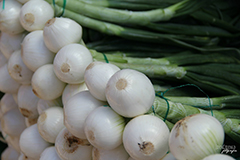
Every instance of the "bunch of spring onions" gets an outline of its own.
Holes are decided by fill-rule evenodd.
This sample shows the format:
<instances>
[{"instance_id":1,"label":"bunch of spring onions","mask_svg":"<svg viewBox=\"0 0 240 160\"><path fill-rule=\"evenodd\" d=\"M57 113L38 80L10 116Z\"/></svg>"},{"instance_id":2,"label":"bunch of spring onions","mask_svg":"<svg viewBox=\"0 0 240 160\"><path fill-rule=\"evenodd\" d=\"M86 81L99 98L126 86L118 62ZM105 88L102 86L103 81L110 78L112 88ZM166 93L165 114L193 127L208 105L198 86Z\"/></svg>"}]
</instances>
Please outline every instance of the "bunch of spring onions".
<instances>
[{"instance_id":1,"label":"bunch of spring onions","mask_svg":"<svg viewBox=\"0 0 240 160\"><path fill-rule=\"evenodd\" d=\"M227 5L221 0L207 1L173 0L160 2L136 0L132 1L106 0L97 1L91 0L69 0L65 1L57 0L9 0L1 1L0 16L1 20L0 27L1 32L0 43L0 91L4 94L0 102L0 115L2 139L8 146L1 155L1 159L36 160L98 160L159 160L194 159L198 160L220 158L231 160L235 157L240 140L239 79L239 51L237 47L239 35L239 17L232 19L238 12L234 9L229 10L233 5ZM232 143L231 153L223 154L227 141ZM217 8L225 19L216 19L213 5ZM184 20L191 20L187 25L179 24L178 18ZM213 25L200 25L200 21L205 24L209 23ZM184 32L188 26L192 28ZM214 17L216 22L211 21Z\"/></svg>"},{"instance_id":2,"label":"bunch of spring onions","mask_svg":"<svg viewBox=\"0 0 240 160\"><path fill-rule=\"evenodd\" d=\"M53 1L46 0L55 9L55 16L59 16L71 18L83 26L84 41L89 49L93 49L92 54L96 60L106 61L105 54L108 61L116 65L121 69L132 68L144 73L150 78L173 83L192 83L197 85L206 91L210 95L224 96L225 95L239 94L239 77L235 75L239 74L239 46L240 28L238 2L233 1L227 2L222 0L200 1L179 0L173 1L143 1L139 0L122 2L117 0L100 1L86 0L70 0L66 1L58 0Z\"/></svg>"}]
</instances>

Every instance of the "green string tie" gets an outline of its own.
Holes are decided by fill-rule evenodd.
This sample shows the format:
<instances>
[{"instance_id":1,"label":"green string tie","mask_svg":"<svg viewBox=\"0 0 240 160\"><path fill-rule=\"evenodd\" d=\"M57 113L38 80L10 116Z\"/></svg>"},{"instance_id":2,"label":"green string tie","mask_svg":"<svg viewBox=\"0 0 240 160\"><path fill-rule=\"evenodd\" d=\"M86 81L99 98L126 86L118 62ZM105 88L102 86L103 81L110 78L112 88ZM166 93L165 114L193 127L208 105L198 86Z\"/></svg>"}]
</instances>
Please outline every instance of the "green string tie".
<instances>
[{"instance_id":1,"label":"green string tie","mask_svg":"<svg viewBox=\"0 0 240 160\"><path fill-rule=\"evenodd\" d=\"M66 4L66 0L63 0L63 9L62 7L63 10L61 15L60 16L60 17L63 16L63 15L65 11Z\"/></svg>"},{"instance_id":2,"label":"green string tie","mask_svg":"<svg viewBox=\"0 0 240 160\"><path fill-rule=\"evenodd\" d=\"M167 116L169 112L169 104L168 99L164 97L164 94L170 90L184 87L188 86L192 86L197 88L198 89L204 94L205 94L208 99L209 103L209 107L211 111L211 115L213 116L212 106L210 98L201 88L194 84L183 84L185 85L181 85L174 87L172 87L164 91L165 92L160 91L156 93L156 97L157 96L164 99L166 101L167 105L167 110L163 121L165 122L167 118ZM155 114L154 106L152 106L153 112Z\"/></svg>"},{"instance_id":3,"label":"green string tie","mask_svg":"<svg viewBox=\"0 0 240 160\"><path fill-rule=\"evenodd\" d=\"M2 8L4 11L5 7L5 0L3 0L2 3Z\"/></svg>"},{"instance_id":4,"label":"green string tie","mask_svg":"<svg viewBox=\"0 0 240 160\"><path fill-rule=\"evenodd\" d=\"M168 99L164 97L164 95L166 93L166 91L165 92L162 92L160 91L156 93L156 96L157 96L165 100L167 104L167 110L165 116L163 120L165 122L167 118L167 116L169 112L169 102L168 102ZM154 109L154 106L152 106L153 112L155 114L155 109ZM161 93L160 92L161 92ZM159 94L160 93L160 94Z\"/></svg>"},{"instance_id":5,"label":"green string tie","mask_svg":"<svg viewBox=\"0 0 240 160\"><path fill-rule=\"evenodd\" d=\"M63 5L62 10L63 10L60 16L58 17L62 17L64 14L66 6L66 0L63 0ZM56 5L55 0L51 0L53 1L54 11L56 10L55 7Z\"/></svg>"},{"instance_id":6,"label":"green string tie","mask_svg":"<svg viewBox=\"0 0 240 160\"><path fill-rule=\"evenodd\" d=\"M107 64L108 62L109 64L109 62L106 55L103 53L102 53Z\"/></svg>"},{"instance_id":7,"label":"green string tie","mask_svg":"<svg viewBox=\"0 0 240 160\"><path fill-rule=\"evenodd\" d=\"M55 0L52 0L52 2L54 9L54 15L56 15L56 11Z\"/></svg>"}]
</instances>

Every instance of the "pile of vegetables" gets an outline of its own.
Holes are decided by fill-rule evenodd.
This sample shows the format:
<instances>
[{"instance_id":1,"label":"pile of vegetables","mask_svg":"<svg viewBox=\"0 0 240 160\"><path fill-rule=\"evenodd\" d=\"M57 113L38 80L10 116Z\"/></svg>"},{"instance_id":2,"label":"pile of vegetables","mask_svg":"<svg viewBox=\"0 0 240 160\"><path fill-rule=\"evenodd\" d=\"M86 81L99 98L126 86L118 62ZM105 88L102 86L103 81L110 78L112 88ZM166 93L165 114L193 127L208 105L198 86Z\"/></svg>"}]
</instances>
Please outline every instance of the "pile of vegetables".
<instances>
[{"instance_id":1,"label":"pile of vegetables","mask_svg":"<svg viewBox=\"0 0 240 160\"><path fill-rule=\"evenodd\" d=\"M235 159L239 157L238 148L240 141L240 50L239 45L240 39L240 13L238 1L211 0L192 1L188 0L148 0L45 0L2 0L0 6L0 28L1 32L0 43L0 90L3 94L0 102L1 140L8 145L1 155L1 160L49 160L159 160L183 160L187 159L196 160Z\"/></svg>"}]
</instances>

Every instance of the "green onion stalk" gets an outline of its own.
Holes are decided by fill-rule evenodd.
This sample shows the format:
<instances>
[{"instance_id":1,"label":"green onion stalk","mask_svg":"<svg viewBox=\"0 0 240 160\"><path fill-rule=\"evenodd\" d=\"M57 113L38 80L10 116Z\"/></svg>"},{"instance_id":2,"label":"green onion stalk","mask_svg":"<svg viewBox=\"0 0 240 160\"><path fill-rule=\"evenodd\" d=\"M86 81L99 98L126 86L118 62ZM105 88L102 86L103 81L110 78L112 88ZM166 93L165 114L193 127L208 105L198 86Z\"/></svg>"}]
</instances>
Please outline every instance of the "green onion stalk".
<instances>
[{"instance_id":1,"label":"green onion stalk","mask_svg":"<svg viewBox=\"0 0 240 160\"><path fill-rule=\"evenodd\" d=\"M211 25L219 27L233 33L238 33L238 37L239 35L240 29L223 20L219 18L214 17L216 16L212 16L212 15L207 13L202 10L198 10L200 11L197 11L193 13L191 13L191 16L196 19L206 23L210 23Z\"/></svg>"},{"instance_id":2,"label":"green onion stalk","mask_svg":"<svg viewBox=\"0 0 240 160\"><path fill-rule=\"evenodd\" d=\"M170 6L174 2L170 2L166 1L161 3L155 4L147 3L141 2L143 3L131 1L123 1L105 0L96 1L94 0L78 0L84 3L91 4L91 5L104 7L120 9L136 10L145 10L156 9L161 7L161 8ZM176 4L176 1L175 2Z\"/></svg>"},{"instance_id":3,"label":"green onion stalk","mask_svg":"<svg viewBox=\"0 0 240 160\"><path fill-rule=\"evenodd\" d=\"M165 96L167 99L173 102L177 103L181 103L185 105L189 105L195 107L204 109L209 110L212 108L213 109L217 110L226 109L240 109L240 96L238 95L232 95L228 96L225 96L208 98L200 97L181 96ZM209 108L209 101L210 99L211 107L211 108Z\"/></svg>"},{"instance_id":4,"label":"green onion stalk","mask_svg":"<svg viewBox=\"0 0 240 160\"><path fill-rule=\"evenodd\" d=\"M74 11L65 9L64 14L61 16L70 18L74 20L83 26L89 28L94 29L103 33L110 35L114 35L128 39L135 39L135 40L139 39L142 41L147 41L157 43L155 42L167 44L172 44L179 45L187 47L194 47L194 45L199 46L207 46L216 45L218 41L215 40L215 38L211 38L205 37L204 38L198 37L187 37L183 35L175 36L177 35L170 35L157 33L139 29L137 29L130 27L125 27L121 25L118 25L89 17L86 16L75 12ZM61 7L57 7L56 3L55 5L55 9L62 9Z\"/></svg>"},{"instance_id":5,"label":"green onion stalk","mask_svg":"<svg viewBox=\"0 0 240 160\"><path fill-rule=\"evenodd\" d=\"M153 22L146 25L147 28L152 29L159 32L171 34L181 34L194 36L198 36L215 37L213 36L222 37L236 37L240 35L233 34L226 30L218 27L212 26L197 25L189 24L170 23L163 22L159 23L153 23Z\"/></svg>"},{"instance_id":6,"label":"green onion stalk","mask_svg":"<svg viewBox=\"0 0 240 160\"><path fill-rule=\"evenodd\" d=\"M162 1L156 0L147 0L149 1L141 0L97 0L99 1L91 0L77 0L85 3L86 3L95 5L100 6L112 8L113 8L115 7L111 7L111 3L119 3L119 7L121 7L121 2L126 3L133 4L131 5L135 4L150 5L151 5L155 6L154 8L156 8L156 6L159 8L160 8L160 6L168 4L167 6L169 6L176 3L180 2L182 0L160 0ZM116 7L118 7L117 5ZM151 9L153 9L152 7Z\"/></svg>"},{"instance_id":7,"label":"green onion stalk","mask_svg":"<svg viewBox=\"0 0 240 160\"><path fill-rule=\"evenodd\" d=\"M187 48L203 52L212 51L227 52L225 51L231 52L235 52L239 54L240 50L236 48L227 47L223 47L217 46L218 42L217 38L204 37L200 37L196 36L188 37L184 35L162 34L150 31L137 28L130 27L126 27L123 25L119 25L92 18L75 12L62 7L56 4L53 6L55 10L56 16L60 16L61 15L64 17L70 18L74 20L84 27L92 29L105 34L120 37L126 39L128 39L143 42L149 42L176 46L184 48ZM47 2L51 3L51 1L47 0ZM69 6L67 2L66 7ZM63 1L59 1L60 4Z\"/></svg>"},{"instance_id":8,"label":"green onion stalk","mask_svg":"<svg viewBox=\"0 0 240 160\"><path fill-rule=\"evenodd\" d=\"M86 46L90 49L96 50L97 51L106 53L109 52L109 53L113 52L115 54L117 51L124 52L119 54L128 54L128 56L135 57L150 57L148 56L155 57L162 57L171 55L175 53L184 52L190 52L183 48L170 45L162 44L151 43L136 41L125 39L119 37L111 36L106 36L104 37L94 41L88 41L86 42ZM93 39L91 34L87 35L92 39Z\"/></svg>"},{"instance_id":9,"label":"green onion stalk","mask_svg":"<svg viewBox=\"0 0 240 160\"><path fill-rule=\"evenodd\" d=\"M189 23L190 19L188 16L183 23L182 18L178 23L172 22L161 22L157 23L151 22L144 26L146 27L158 31L165 33L179 34L201 36L211 36L230 37L234 37L239 36L228 31L222 28L218 27L203 25L199 25L199 23L195 23L193 24ZM137 0L115 1L117 0L103 0L99 1L87 0L80 0L80 1L93 5L101 6L111 8L115 8L132 10L143 10L160 8L160 7L164 8L174 4L180 2L179 0L175 1L144 1L144 2ZM207 6L203 8L210 7L211 11L215 11L218 12L216 19L220 19L222 20L229 15L233 16L230 22L225 24L229 26L229 28L233 28L238 31L240 30L233 26L238 22L239 16L239 12L236 4L229 2L222 1L216 0L218 1L212 1L212 5ZM203 16L199 16L201 22L204 21L203 23L207 21L212 23L214 22L213 17L211 22L208 18L204 19L205 12ZM231 13L224 14L227 10L231 10ZM193 12L192 16L199 14L198 9L196 14ZM198 17L194 18L198 19Z\"/></svg>"},{"instance_id":10,"label":"green onion stalk","mask_svg":"<svg viewBox=\"0 0 240 160\"><path fill-rule=\"evenodd\" d=\"M110 36L106 35L107 36L97 39L99 40L91 41L86 43L86 46L91 49L106 53L116 53L116 51L124 52L122 54L127 55L133 57L154 57L154 58L167 56L174 55L174 54L182 52L182 53L187 52L203 54L208 54L211 52L200 52L193 50L189 48L187 49L183 47L168 44L164 44L148 42L139 41L126 39L114 36ZM228 60L227 56L232 58L234 56L236 60L234 61L239 61L240 55L237 50L240 50L237 48L231 48L234 50L236 49L236 52L229 52L231 51L226 52L228 48L223 48L223 50L219 51L214 51L220 54L225 54L225 56ZM213 52L214 54L213 48L211 48ZM192 61L192 58L188 60Z\"/></svg>"},{"instance_id":11,"label":"green onion stalk","mask_svg":"<svg viewBox=\"0 0 240 160\"><path fill-rule=\"evenodd\" d=\"M67 0L66 3L66 9L70 10L76 13L80 14L96 19L103 21L108 21L110 22L119 24L144 25L148 24L150 22L165 21L178 16L185 15L197 10L202 7L207 5L209 1L207 0L196 1L188 0L184 0L176 3L168 7L162 9L162 8L145 11L137 11L137 12L111 8L98 6L85 3L78 0ZM55 4L56 4L63 7L64 3L62 0L55 0ZM51 3L51 1L49 0L47 1Z\"/></svg>"}]
</instances>

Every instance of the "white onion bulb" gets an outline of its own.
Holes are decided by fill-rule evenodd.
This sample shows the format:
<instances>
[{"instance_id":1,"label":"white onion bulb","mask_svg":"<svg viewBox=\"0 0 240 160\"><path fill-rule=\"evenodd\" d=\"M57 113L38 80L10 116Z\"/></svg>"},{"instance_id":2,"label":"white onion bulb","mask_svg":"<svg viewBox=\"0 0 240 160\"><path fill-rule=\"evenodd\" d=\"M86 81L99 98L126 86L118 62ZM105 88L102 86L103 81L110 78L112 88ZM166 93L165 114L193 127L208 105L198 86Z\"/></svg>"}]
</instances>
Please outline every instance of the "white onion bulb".
<instances>
[{"instance_id":1,"label":"white onion bulb","mask_svg":"<svg viewBox=\"0 0 240 160\"><path fill-rule=\"evenodd\" d=\"M106 91L106 97L109 104L112 108L114 110L119 114L125 117L134 117L145 113L150 109L153 104L155 97L155 91L153 86L151 82L146 75L138 71L130 69L122 69L124 70L117 71L109 80L107 84Z\"/></svg>"},{"instance_id":2,"label":"white onion bulb","mask_svg":"<svg viewBox=\"0 0 240 160\"><path fill-rule=\"evenodd\" d=\"M2 53L5 57L7 59L9 59L12 53L17 50L21 49L21 44L23 40L26 35L25 31L24 33L23 33L12 35L9 34L4 32L1 32L0 47L0 49Z\"/></svg>"},{"instance_id":3,"label":"white onion bulb","mask_svg":"<svg viewBox=\"0 0 240 160\"><path fill-rule=\"evenodd\" d=\"M62 17L57 17L49 20L48 21L45 25L45 26L43 30L44 41L48 49L55 53L56 53L63 47L69 44L76 43L80 42L80 41L82 37L82 28L78 23L71 19Z\"/></svg>"},{"instance_id":4,"label":"white onion bulb","mask_svg":"<svg viewBox=\"0 0 240 160\"><path fill-rule=\"evenodd\" d=\"M1 121L1 117L3 116L2 110L0 108L0 119ZM1 124L0 123L0 133L2 130ZM0 106L1 107L1 103Z\"/></svg>"},{"instance_id":5,"label":"white onion bulb","mask_svg":"<svg viewBox=\"0 0 240 160\"><path fill-rule=\"evenodd\" d=\"M65 88L64 89L63 93L62 94L62 102L64 106L65 106L68 100L73 96L78 93L82 91L88 90L88 89L85 83L83 82L84 83L76 84L67 84Z\"/></svg>"},{"instance_id":6,"label":"white onion bulb","mask_svg":"<svg viewBox=\"0 0 240 160\"><path fill-rule=\"evenodd\" d=\"M3 114L12 109L18 109L18 106L15 101L12 94L8 93L5 93L2 97L0 102L1 106L1 108L2 114Z\"/></svg>"},{"instance_id":7,"label":"white onion bulb","mask_svg":"<svg viewBox=\"0 0 240 160\"><path fill-rule=\"evenodd\" d=\"M12 94L15 101L17 105L18 104L17 95L17 93L13 93L15 94Z\"/></svg>"},{"instance_id":8,"label":"white onion bulb","mask_svg":"<svg viewBox=\"0 0 240 160\"><path fill-rule=\"evenodd\" d=\"M1 119L1 126L3 131L7 134L13 136L20 136L20 135L25 128L26 128L25 119L18 109L12 109L4 114Z\"/></svg>"},{"instance_id":9,"label":"white onion bulb","mask_svg":"<svg viewBox=\"0 0 240 160\"><path fill-rule=\"evenodd\" d=\"M221 154L220 153L216 154L210 155L202 159L203 160L236 160L234 158L228 155L224 154Z\"/></svg>"},{"instance_id":10,"label":"white onion bulb","mask_svg":"<svg viewBox=\"0 0 240 160\"><path fill-rule=\"evenodd\" d=\"M25 116L25 123L27 127L29 127L37 123L38 117L34 118L26 118Z\"/></svg>"},{"instance_id":11,"label":"white onion bulb","mask_svg":"<svg viewBox=\"0 0 240 160\"><path fill-rule=\"evenodd\" d=\"M64 82L71 84L76 84L83 83L84 81L84 74L87 67L93 60L92 56L89 50L84 46L80 44L77 44L73 43L75 44L70 44L63 47L58 51L54 59L53 63L54 67L54 71L57 77Z\"/></svg>"},{"instance_id":12,"label":"white onion bulb","mask_svg":"<svg viewBox=\"0 0 240 160\"><path fill-rule=\"evenodd\" d=\"M84 79L87 86L91 94L96 98L100 100L105 101L107 100L105 94L107 83L112 75L121 69L113 64L101 62L96 61L94 62L93 62L87 67L84 75Z\"/></svg>"},{"instance_id":13,"label":"white onion bulb","mask_svg":"<svg viewBox=\"0 0 240 160\"><path fill-rule=\"evenodd\" d=\"M32 90L32 86L30 85L21 85L21 86L18 91L18 103L19 109L24 117L30 118L34 118L38 117L37 105L39 98L34 94Z\"/></svg>"},{"instance_id":14,"label":"white onion bulb","mask_svg":"<svg viewBox=\"0 0 240 160\"><path fill-rule=\"evenodd\" d=\"M0 91L4 93L9 93L13 94L17 93L20 86L20 84L12 78L9 74L7 66L7 62L4 66L0 67Z\"/></svg>"},{"instance_id":15,"label":"white onion bulb","mask_svg":"<svg viewBox=\"0 0 240 160\"><path fill-rule=\"evenodd\" d=\"M18 158L20 154L20 153L15 150L15 149L11 147L6 147L8 148L5 148L3 152L1 154L1 160L14 160L18 159Z\"/></svg>"},{"instance_id":16,"label":"white onion bulb","mask_svg":"<svg viewBox=\"0 0 240 160\"><path fill-rule=\"evenodd\" d=\"M223 146L222 145L224 141L224 130L221 124L217 119L212 116L204 114L195 114L186 117L178 121L174 126L171 131L169 139L169 145L170 151L174 156L177 159L202 159L207 156L212 154L219 153L221 149L219 146Z\"/></svg>"},{"instance_id":17,"label":"white onion bulb","mask_svg":"<svg viewBox=\"0 0 240 160\"><path fill-rule=\"evenodd\" d=\"M18 160L37 160L29 157L28 157L22 153L21 153L19 157L18 156Z\"/></svg>"},{"instance_id":18,"label":"white onion bulb","mask_svg":"<svg viewBox=\"0 0 240 160\"><path fill-rule=\"evenodd\" d=\"M61 107L63 106L62 101L60 96L59 98L51 100L47 100L39 99L37 106L37 108L39 115L45 110L51 107L56 106L61 106Z\"/></svg>"},{"instance_id":19,"label":"white onion bulb","mask_svg":"<svg viewBox=\"0 0 240 160\"><path fill-rule=\"evenodd\" d=\"M168 151L169 147L168 146L168 140L170 132L167 126L164 121L157 117L152 115L140 115L130 120L125 127L123 134L123 144L126 150L132 158L139 160L154 160L162 158Z\"/></svg>"},{"instance_id":20,"label":"white onion bulb","mask_svg":"<svg viewBox=\"0 0 240 160\"><path fill-rule=\"evenodd\" d=\"M0 67L1 67L5 64L6 64L8 60L7 59L2 53L0 48Z\"/></svg>"},{"instance_id":21,"label":"white onion bulb","mask_svg":"<svg viewBox=\"0 0 240 160\"><path fill-rule=\"evenodd\" d=\"M168 152L165 156L160 159L161 160L178 160L171 154L173 153Z\"/></svg>"},{"instance_id":22,"label":"white onion bulb","mask_svg":"<svg viewBox=\"0 0 240 160\"><path fill-rule=\"evenodd\" d=\"M100 106L92 111L87 117L85 121L84 128L85 134L90 143L95 147L99 149L110 150L115 148L122 144L122 136L125 124L125 119L121 116L115 112L109 107Z\"/></svg>"},{"instance_id":23,"label":"white onion bulb","mask_svg":"<svg viewBox=\"0 0 240 160\"><path fill-rule=\"evenodd\" d=\"M19 18L22 26L23 26L24 29L30 32L37 30L43 30L44 27L46 22L50 19L54 17L54 11L50 4L43 0L30 0L23 5L21 9Z\"/></svg>"},{"instance_id":24,"label":"white onion bulb","mask_svg":"<svg viewBox=\"0 0 240 160\"><path fill-rule=\"evenodd\" d=\"M93 146L91 145L87 139L81 139L74 136L65 128L58 134L55 143L56 150L59 156L62 160L74 160L78 159L85 160L92 160L92 154L91 156Z\"/></svg>"},{"instance_id":25,"label":"white onion bulb","mask_svg":"<svg viewBox=\"0 0 240 160\"><path fill-rule=\"evenodd\" d=\"M33 91L37 97L38 96L41 99L47 100L51 100L56 99L61 96L64 89L66 85L67 84L58 79L54 72L53 68L53 64L46 64L37 69L34 73L32 77L32 85Z\"/></svg>"},{"instance_id":26,"label":"white onion bulb","mask_svg":"<svg viewBox=\"0 0 240 160\"><path fill-rule=\"evenodd\" d=\"M41 136L38 131L37 124L35 124L25 129L22 133L20 137L20 138L19 142L22 153L28 157L35 159L39 159L41 154L44 150L45 149L51 145L51 144L45 141Z\"/></svg>"},{"instance_id":27,"label":"white onion bulb","mask_svg":"<svg viewBox=\"0 0 240 160\"><path fill-rule=\"evenodd\" d=\"M64 107L64 123L66 127L69 131L71 133L75 136L79 138L86 139L86 136L84 132L84 124L85 120L91 111L92 111L98 107L104 105L106 105L106 102L103 102L98 100L93 97L89 91L83 91L76 94L72 97L69 100Z\"/></svg>"},{"instance_id":28,"label":"white onion bulb","mask_svg":"<svg viewBox=\"0 0 240 160\"><path fill-rule=\"evenodd\" d=\"M16 81L21 84L30 84L31 82L32 74L33 76L33 71L32 71L26 66L22 60L21 54L21 50L18 50L13 52L8 61L8 71L10 76Z\"/></svg>"},{"instance_id":29,"label":"white onion bulb","mask_svg":"<svg viewBox=\"0 0 240 160\"><path fill-rule=\"evenodd\" d=\"M55 56L55 54L53 53L45 46L43 38L43 30L35 30L37 31L33 31L26 35L27 36L23 39L22 46L22 54L21 52L22 59L25 64L30 70L35 71L40 67L46 64L50 64L52 63Z\"/></svg>"},{"instance_id":30,"label":"white onion bulb","mask_svg":"<svg viewBox=\"0 0 240 160\"><path fill-rule=\"evenodd\" d=\"M4 32L11 34L16 34L20 33L24 31L24 29L20 23L19 18L20 12L22 5L22 4L17 1L13 0L5 0L4 9L3 6L3 1L0 2L0 18L1 22L0 25L0 29L3 33Z\"/></svg>"},{"instance_id":31,"label":"white onion bulb","mask_svg":"<svg viewBox=\"0 0 240 160\"><path fill-rule=\"evenodd\" d=\"M22 4L26 3L27 2L31 0L16 0Z\"/></svg>"},{"instance_id":32,"label":"white onion bulb","mask_svg":"<svg viewBox=\"0 0 240 160\"><path fill-rule=\"evenodd\" d=\"M121 145L116 148L111 150L100 150L94 147L92 151L92 154L93 160L128 160L129 155L126 151L123 145Z\"/></svg>"},{"instance_id":33,"label":"white onion bulb","mask_svg":"<svg viewBox=\"0 0 240 160\"><path fill-rule=\"evenodd\" d=\"M47 148L46 148L42 153L39 160L61 160L61 158L59 157L57 152L55 146L51 146Z\"/></svg>"},{"instance_id":34,"label":"white onion bulb","mask_svg":"<svg viewBox=\"0 0 240 160\"><path fill-rule=\"evenodd\" d=\"M40 134L44 140L51 143L55 143L55 140L60 131L64 128L64 122L63 109L62 107L54 106L56 107L51 107L47 109L43 112L41 114L38 119L37 123L38 127L38 130Z\"/></svg>"}]
</instances>

